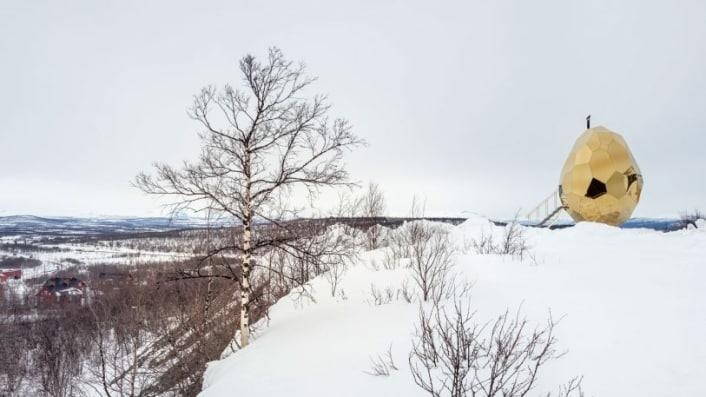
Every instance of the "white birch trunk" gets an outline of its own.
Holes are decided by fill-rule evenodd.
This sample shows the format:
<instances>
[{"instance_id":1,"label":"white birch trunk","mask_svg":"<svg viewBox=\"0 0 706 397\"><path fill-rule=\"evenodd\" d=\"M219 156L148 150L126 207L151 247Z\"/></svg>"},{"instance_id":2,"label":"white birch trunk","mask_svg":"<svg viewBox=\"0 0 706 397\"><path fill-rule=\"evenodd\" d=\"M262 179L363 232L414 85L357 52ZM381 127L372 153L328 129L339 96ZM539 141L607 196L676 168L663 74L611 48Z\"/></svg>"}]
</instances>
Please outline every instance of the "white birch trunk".
<instances>
[{"instance_id":1,"label":"white birch trunk","mask_svg":"<svg viewBox=\"0 0 706 397\"><path fill-rule=\"evenodd\" d=\"M252 256L251 252L251 241L252 235L250 222L244 224L243 247L244 253L242 263L242 275L241 296L240 341L241 348L247 346L249 342L249 325L250 320L249 316L250 296L250 272Z\"/></svg>"},{"instance_id":2,"label":"white birch trunk","mask_svg":"<svg viewBox=\"0 0 706 397\"><path fill-rule=\"evenodd\" d=\"M241 348L245 347L249 344L250 332L249 328L250 324L250 274L252 262L252 210L251 193L250 154L248 149L245 156L245 191L244 197L245 201L244 205L245 209L243 236L243 256L241 268L242 272L241 295L240 342Z\"/></svg>"}]
</instances>

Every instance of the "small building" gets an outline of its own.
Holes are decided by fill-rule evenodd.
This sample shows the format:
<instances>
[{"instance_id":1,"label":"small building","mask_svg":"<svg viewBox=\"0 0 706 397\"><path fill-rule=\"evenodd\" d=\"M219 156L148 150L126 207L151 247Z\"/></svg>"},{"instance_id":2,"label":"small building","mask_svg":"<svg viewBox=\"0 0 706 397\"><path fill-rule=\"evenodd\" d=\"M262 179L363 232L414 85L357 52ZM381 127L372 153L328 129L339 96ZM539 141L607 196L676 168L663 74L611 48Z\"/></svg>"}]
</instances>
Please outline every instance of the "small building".
<instances>
[{"instance_id":1,"label":"small building","mask_svg":"<svg viewBox=\"0 0 706 397\"><path fill-rule=\"evenodd\" d=\"M8 280L10 279L14 279L16 280L21 279L22 275L22 270L20 269L16 269L14 270L6 270L0 271L0 283L4 283Z\"/></svg>"},{"instance_id":2,"label":"small building","mask_svg":"<svg viewBox=\"0 0 706 397\"><path fill-rule=\"evenodd\" d=\"M75 277L54 277L46 281L40 289L36 296L38 304L68 303L77 304L84 304L87 286L85 282Z\"/></svg>"}]
</instances>

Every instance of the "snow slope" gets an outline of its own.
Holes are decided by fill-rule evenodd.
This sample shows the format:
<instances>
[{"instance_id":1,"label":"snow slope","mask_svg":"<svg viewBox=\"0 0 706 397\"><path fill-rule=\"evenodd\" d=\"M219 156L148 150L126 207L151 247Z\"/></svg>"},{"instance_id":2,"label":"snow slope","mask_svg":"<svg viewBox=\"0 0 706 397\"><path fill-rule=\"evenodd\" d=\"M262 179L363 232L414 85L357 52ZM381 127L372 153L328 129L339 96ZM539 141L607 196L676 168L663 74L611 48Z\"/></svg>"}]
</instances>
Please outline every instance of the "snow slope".
<instances>
[{"instance_id":1,"label":"snow slope","mask_svg":"<svg viewBox=\"0 0 706 397\"><path fill-rule=\"evenodd\" d=\"M525 229L533 256L522 260L496 255L478 255L473 252L458 253L454 271L472 283L471 300L478 322L488 322L507 309L518 310L537 324L543 324L551 311L554 320L564 316L555 330L559 349L568 351L565 356L545 366L533 395L542 395L577 375L584 375L583 388L588 396L706 396L706 336L706 227L667 233L643 229L621 229L597 224L583 223L571 228L557 230ZM229 396L235 393L251 396L426 396L425 392L413 383L407 360L419 306L399 298L388 304L373 305L370 286L399 288L409 276L407 269L375 271L371 263L382 259L382 250L365 253L359 263L348 270L341 285L344 294L332 299L329 286L323 276L311 281L316 303L295 299L295 295L286 296L272 308L269 324L260 323L255 341L245 349L210 364L204 379L203 397ZM501 235L502 229L476 217L450 230L459 247L482 233ZM397 368L388 378L368 375L371 359L385 353L390 345Z\"/></svg>"}]
</instances>

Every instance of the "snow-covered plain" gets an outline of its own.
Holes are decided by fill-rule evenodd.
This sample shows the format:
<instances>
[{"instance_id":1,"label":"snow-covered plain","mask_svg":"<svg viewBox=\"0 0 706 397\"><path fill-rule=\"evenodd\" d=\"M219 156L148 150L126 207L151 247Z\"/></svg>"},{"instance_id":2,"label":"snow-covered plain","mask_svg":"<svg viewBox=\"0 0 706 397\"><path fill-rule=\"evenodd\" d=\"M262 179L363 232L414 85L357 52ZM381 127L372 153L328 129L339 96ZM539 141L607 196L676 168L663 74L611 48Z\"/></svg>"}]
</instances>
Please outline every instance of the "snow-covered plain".
<instances>
[{"instance_id":1,"label":"snow-covered plain","mask_svg":"<svg viewBox=\"0 0 706 397\"><path fill-rule=\"evenodd\" d=\"M454 271L463 279L473 283L469 298L479 323L491 321L507 309L520 310L532 323L542 326L550 314L555 319L562 318L555 330L559 348L567 354L545 366L531 395L543 395L577 375L583 375L583 388L588 396L706 396L706 287L706 223L699 228L666 233L644 229L621 229L598 224L582 223L572 228L556 230L527 228L525 232L532 252L522 260L501 255L478 255L473 250L461 249L456 257ZM409 269L375 270L373 264L382 261L384 249L365 253L345 274L336 297L331 297L330 287L324 277L315 278L310 284L316 302L298 299L296 294L290 294L272 307L269 321L258 322L256 337L248 347L210 364L205 375L202 396L211 397L239 394L251 396L424 396L428 394L414 384L409 369L408 358L419 306L398 298L385 305L374 305L370 287L398 289L410 276ZM450 227L453 239L460 248L483 233L502 234L502 229L481 218L474 218L457 227ZM399 370L386 377L369 375L372 359L387 352L389 347Z\"/></svg>"},{"instance_id":2,"label":"snow-covered plain","mask_svg":"<svg viewBox=\"0 0 706 397\"><path fill-rule=\"evenodd\" d=\"M79 263L84 267L100 264L141 264L190 258L192 255L176 252L150 251L123 247L113 248L98 244L78 243L64 244L42 244L38 246L46 251L24 250L4 250L0 247L0 256L28 258L40 260L42 264L36 267L27 267L23 269L23 279L53 275L57 271L72 267Z\"/></svg>"}]
</instances>

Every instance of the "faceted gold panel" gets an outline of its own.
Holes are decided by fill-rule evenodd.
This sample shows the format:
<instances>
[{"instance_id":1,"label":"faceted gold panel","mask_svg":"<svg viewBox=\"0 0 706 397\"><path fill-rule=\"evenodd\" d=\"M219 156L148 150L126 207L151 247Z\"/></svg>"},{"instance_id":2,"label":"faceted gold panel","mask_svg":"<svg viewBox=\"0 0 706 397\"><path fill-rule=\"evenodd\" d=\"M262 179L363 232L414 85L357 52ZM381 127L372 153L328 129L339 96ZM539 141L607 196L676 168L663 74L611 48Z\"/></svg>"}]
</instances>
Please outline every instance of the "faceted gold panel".
<instances>
[{"instance_id":1,"label":"faceted gold panel","mask_svg":"<svg viewBox=\"0 0 706 397\"><path fill-rule=\"evenodd\" d=\"M566 210L575 221L590 221L618 225L628 220L639 200L643 184L643 180L639 168L622 136L601 126L587 130L578 138L562 169L560 184L560 198Z\"/></svg>"}]
</instances>

